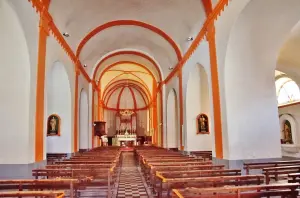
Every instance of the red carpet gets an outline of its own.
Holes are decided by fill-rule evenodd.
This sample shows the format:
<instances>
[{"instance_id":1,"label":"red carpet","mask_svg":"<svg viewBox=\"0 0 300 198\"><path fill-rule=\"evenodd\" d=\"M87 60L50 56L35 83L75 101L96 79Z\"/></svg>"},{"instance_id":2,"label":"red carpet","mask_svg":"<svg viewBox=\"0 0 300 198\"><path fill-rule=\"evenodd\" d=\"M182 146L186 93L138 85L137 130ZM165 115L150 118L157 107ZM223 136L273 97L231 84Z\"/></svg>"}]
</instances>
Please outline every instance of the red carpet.
<instances>
[{"instance_id":1,"label":"red carpet","mask_svg":"<svg viewBox=\"0 0 300 198\"><path fill-rule=\"evenodd\" d=\"M124 151L134 151L134 148L132 147L123 147L119 150Z\"/></svg>"}]
</instances>

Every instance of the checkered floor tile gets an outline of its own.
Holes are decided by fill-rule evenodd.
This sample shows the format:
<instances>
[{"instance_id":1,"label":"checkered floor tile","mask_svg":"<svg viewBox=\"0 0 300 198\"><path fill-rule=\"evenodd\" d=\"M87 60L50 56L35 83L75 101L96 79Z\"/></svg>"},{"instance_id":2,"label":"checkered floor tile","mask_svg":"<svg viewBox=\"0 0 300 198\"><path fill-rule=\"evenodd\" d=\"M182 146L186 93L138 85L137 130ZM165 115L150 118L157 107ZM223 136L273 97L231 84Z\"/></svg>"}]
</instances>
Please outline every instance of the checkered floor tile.
<instances>
[{"instance_id":1,"label":"checkered floor tile","mask_svg":"<svg viewBox=\"0 0 300 198\"><path fill-rule=\"evenodd\" d=\"M139 171L136 165L133 152L123 152L122 155L122 165L120 177L119 181L119 185L117 195L118 198L147 198L149 197L147 193L147 191L145 187L145 184Z\"/></svg>"}]
</instances>

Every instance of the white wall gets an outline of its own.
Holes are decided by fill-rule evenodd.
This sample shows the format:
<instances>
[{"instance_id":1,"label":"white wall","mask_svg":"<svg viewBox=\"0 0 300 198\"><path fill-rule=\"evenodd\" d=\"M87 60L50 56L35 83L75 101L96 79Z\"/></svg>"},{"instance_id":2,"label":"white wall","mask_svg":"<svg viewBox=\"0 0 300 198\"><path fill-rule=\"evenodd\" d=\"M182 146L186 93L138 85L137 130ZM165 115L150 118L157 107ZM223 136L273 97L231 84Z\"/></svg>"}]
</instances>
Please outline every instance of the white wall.
<instances>
[{"instance_id":1,"label":"white wall","mask_svg":"<svg viewBox=\"0 0 300 198\"><path fill-rule=\"evenodd\" d=\"M279 0L252 1L246 0L239 1L231 1L222 16L218 18L216 24L217 52L221 101L224 158L229 159L252 159L281 157L278 131L279 127L274 82L274 70L276 65L276 61L282 42L287 34L299 19L299 1L292 0L287 4ZM249 122L253 123L254 127L249 127ZM268 139L268 147L265 143L264 139Z\"/></svg>"},{"instance_id":2,"label":"white wall","mask_svg":"<svg viewBox=\"0 0 300 198\"><path fill-rule=\"evenodd\" d=\"M187 133L186 139L187 143L185 149L187 151L195 151L208 150L212 150L212 138L211 134L197 134L198 129L197 128L197 117L200 113L204 113L209 116L209 122L210 120L209 94L208 87L208 81L206 73L203 67L197 64L191 71L188 82L187 89L186 100L188 101L186 104L186 124L187 130L186 135ZM210 122L209 125L210 127Z\"/></svg>"},{"instance_id":3,"label":"white wall","mask_svg":"<svg viewBox=\"0 0 300 198\"><path fill-rule=\"evenodd\" d=\"M89 118L88 105L88 98L87 93L83 88L80 93L79 112L79 149L88 149L89 147L89 126L88 122Z\"/></svg>"},{"instance_id":4,"label":"white wall","mask_svg":"<svg viewBox=\"0 0 300 198\"><path fill-rule=\"evenodd\" d=\"M25 36L17 15L6 1L1 1L0 4L0 58L1 62L0 83L1 96L0 99L0 107L1 119L0 123L1 127L0 138L0 164L23 164L30 163L32 158L32 153L29 152L31 147L30 142L31 135L30 128L30 97L31 93L30 88L30 73L31 71L28 48Z\"/></svg>"},{"instance_id":5,"label":"white wall","mask_svg":"<svg viewBox=\"0 0 300 198\"><path fill-rule=\"evenodd\" d=\"M46 153L72 153L73 149L72 145L72 115L71 111L72 107L70 85L67 73L63 64L59 61L55 62L47 75L47 112L48 116L52 114L56 114L60 116L61 120L60 132L60 136L47 136L47 147Z\"/></svg>"},{"instance_id":6,"label":"white wall","mask_svg":"<svg viewBox=\"0 0 300 198\"><path fill-rule=\"evenodd\" d=\"M178 148L180 147L179 142L179 134L178 121L179 123L178 114L177 95L175 92L175 90L171 90L169 93L167 101L167 129L166 146L169 148Z\"/></svg>"}]
</instances>

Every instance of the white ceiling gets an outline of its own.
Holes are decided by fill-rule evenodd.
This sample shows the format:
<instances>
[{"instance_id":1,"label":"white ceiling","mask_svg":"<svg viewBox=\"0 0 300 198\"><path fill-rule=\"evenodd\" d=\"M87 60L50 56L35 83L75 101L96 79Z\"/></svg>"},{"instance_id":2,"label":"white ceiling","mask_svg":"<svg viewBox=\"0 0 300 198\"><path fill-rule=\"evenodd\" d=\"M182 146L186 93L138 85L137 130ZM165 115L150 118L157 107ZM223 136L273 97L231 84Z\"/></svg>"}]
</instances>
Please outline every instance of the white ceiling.
<instances>
[{"instance_id":1,"label":"white ceiling","mask_svg":"<svg viewBox=\"0 0 300 198\"><path fill-rule=\"evenodd\" d=\"M191 36L195 36L199 32L206 17L204 9L201 0L93 0L52 0L49 9L55 23L60 31L69 33L71 36L65 39L75 53L79 45L82 41L90 32L98 27L111 22L121 20L126 22L125 24L112 26L103 29L88 40L82 48L79 55L80 63L89 65L85 69L91 78L95 77L96 82L103 76L99 82L102 93L102 99L109 96L105 92L111 91L109 101L104 101L112 108L117 108L118 100L121 99L121 106L125 107L122 101L126 101L120 92L123 88L128 91L129 90L123 82L131 80L134 96L130 100L130 109L134 98L138 100L138 108L146 106L143 97L147 97L150 103L155 85L166 77L171 72L168 67L174 67L181 59L191 42L186 39ZM127 24L127 21L136 21L144 24L141 26ZM114 56L108 56L116 51L122 51L126 53ZM129 64L121 64L125 62L132 62L144 67L133 66ZM137 71L133 73L120 75L126 71ZM106 68L113 64L117 65L108 70ZM118 86L118 82L121 87L117 89L113 88ZM129 51L134 51L139 53L127 53ZM213 0L214 5L218 0ZM98 69L95 69L98 64ZM139 54L145 54L141 56Z\"/></svg>"},{"instance_id":2,"label":"white ceiling","mask_svg":"<svg viewBox=\"0 0 300 198\"><path fill-rule=\"evenodd\" d=\"M152 0L148 1L134 0L61 0L51 0L50 11L56 24L60 30L68 32L71 36L66 39L69 44L75 52L81 40L92 30L99 26L111 21L120 20L134 20L146 23L156 27L163 31L176 43L182 54L187 45L187 37L195 34L194 30L200 28L205 19L205 13L201 0ZM168 67L175 65L178 61L175 51L167 41L157 34L149 30L142 27L132 26L116 26L104 30L92 38L84 47L80 56L80 60L84 63L88 64L88 73L91 74L95 65L100 58L111 51L126 48L130 48L143 51L151 55L158 62L165 77L169 72Z\"/></svg>"}]
</instances>

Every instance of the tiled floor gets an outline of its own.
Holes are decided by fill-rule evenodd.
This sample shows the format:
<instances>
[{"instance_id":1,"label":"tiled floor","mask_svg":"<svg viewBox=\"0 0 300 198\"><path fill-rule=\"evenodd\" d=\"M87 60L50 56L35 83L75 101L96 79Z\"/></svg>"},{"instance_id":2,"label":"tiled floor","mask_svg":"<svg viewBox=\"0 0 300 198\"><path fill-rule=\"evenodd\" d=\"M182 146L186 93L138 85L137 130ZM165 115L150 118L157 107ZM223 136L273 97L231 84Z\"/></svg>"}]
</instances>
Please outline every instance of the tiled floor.
<instances>
[{"instance_id":1,"label":"tiled floor","mask_svg":"<svg viewBox=\"0 0 300 198\"><path fill-rule=\"evenodd\" d=\"M147 198L149 197L147 191L145 187L146 185L137 166L135 162L134 156L134 152L123 152L122 155L122 166L119 181L118 189L117 194L117 198Z\"/></svg>"}]
</instances>

